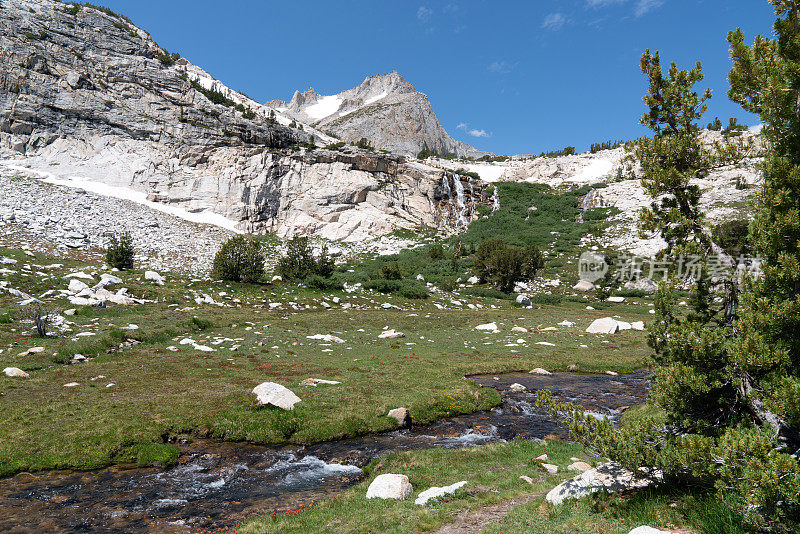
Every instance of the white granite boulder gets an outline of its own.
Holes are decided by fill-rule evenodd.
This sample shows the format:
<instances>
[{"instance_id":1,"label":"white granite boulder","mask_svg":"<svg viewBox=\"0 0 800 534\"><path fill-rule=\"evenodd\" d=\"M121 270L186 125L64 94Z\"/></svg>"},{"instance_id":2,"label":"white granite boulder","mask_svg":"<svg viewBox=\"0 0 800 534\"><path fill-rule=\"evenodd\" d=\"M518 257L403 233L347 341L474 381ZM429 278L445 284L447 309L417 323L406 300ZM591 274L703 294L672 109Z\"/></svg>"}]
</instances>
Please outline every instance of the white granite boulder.
<instances>
[{"instance_id":1,"label":"white granite boulder","mask_svg":"<svg viewBox=\"0 0 800 534\"><path fill-rule=\"evenodd\" d=\"M586 330L587 333L605 334L615 334L619 329L618 321L611 317L604 317L606 318L597 319L591 323L591 324Z\"/></svg>"},{"instance_id":2,"label":"white granite boulder","mask_svg":"<svg viewBox=\"0 0 800 534\"><path fill-rule=\"evenodd\" d=\"M272 405L287 410L292 410L294 406L297 402L301 402L301 399L289 389L279 384L272 382L264 382L254 388L253 392L256 396L256 405L261 406Z\"/></svg>"},{"instance_id":3,"label":"white granite boulder","mask_svg":"<svg viewBox=\"0 0 800 534\"><path fill-rule=\"evenodd\" d=\"M414 502L418 505L425 505L430 500L443 497L454 493L458 489L467 484L467 481L461 481L450 485L442 487L432 487L420 493Z\"/></svg>"},{"instance_id":4,"label":"white granite boulder","mask_svg":"<svg viewBox=\"0 0 800 534\"><path fill-rule=\"evenodd\" d=\"M367 499L377 498L386 499L403 500L412 493L413 487L406 475L396 474L387 474L378 475L369 486L366 495Z\"/></svg>"}]
</instances>

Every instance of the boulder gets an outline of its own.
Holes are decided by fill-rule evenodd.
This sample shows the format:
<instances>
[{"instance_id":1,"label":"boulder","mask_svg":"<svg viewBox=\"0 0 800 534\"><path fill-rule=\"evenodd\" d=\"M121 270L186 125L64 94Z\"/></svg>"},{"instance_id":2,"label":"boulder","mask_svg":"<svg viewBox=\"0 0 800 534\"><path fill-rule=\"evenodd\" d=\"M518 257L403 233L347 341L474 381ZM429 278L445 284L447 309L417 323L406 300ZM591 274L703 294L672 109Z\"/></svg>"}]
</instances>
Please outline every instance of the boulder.
<instances>
[{"instance_id":1,"label":"boulder","mask_svg":"<svg viewBox=\"0 0 800 534\"><path fill-rule=\"evenodd\" d=\"M658 529L648 526L640 526L631 530L628 534L677 534L670 531L662 530Z\"/></svg>"},{"instance_id":2,"label":"boulder","mask_svg":"<svg viewBox=\"0 0 800 534\"><path fill-rule=\"evenodd\" d=\"M625 302L625 297L619 296L611 296L606 300L609 302L616 303L620 303Z\"/></svg>"},{"instance_id":3,"label":"boulder","mask_svg":"<svg viewBox=\"0 0 800 534\"><path fill-rule=\"evenodd\" d=\"M144 279L155 283L159 285L164 285L164 280L162 276L158 273L154 271L149 270L144 273Z\"/></svg>"},{"instance_id":4,"label":"boulder","mask_svg":"<svg viewBox=\"0 0 800 534\"><path fill-rule=\"evenodd\" d=\"M586 330L587 333L605 334L613 334L617 332L619 327L617 321L609 316L605 318L597 319L591 323L591 324Z\"/></svg>"},{"instance_id":5,"label":"boulder","mask_svg":"<svg viewBox=\"0 0 800 534\"><path fill-rule=\"evenodd\" d=\"M584 472L592 468L591 464L581 461L576 461L567 467L568 470L575 471Z\"/></svg>"},{"instance_id":6,"label":"boulder","mask_svg":"<svg viewBox=\"0 0 800 534\"><path fill-rule=\"evenodd\" d=\"M495 332L493 333L499 332L498 326L495 322L491 322L493 323L482 324L475 327L476 330L488 331Z\"/></svg>"},{"instance_id":7,"label":"boulder","mask_svg":"<svg viewBox=\"0 0 800 534\"><path fill-rule=\"evenodd\" d=\"M67 289L72 293L76 295L86 290L91 291L88 285L76 278L71 278Z\"/></svg>"},{"instance_id":8,"label":"boulder","mask_svg":"<svg viewBox=\"0 0 800 534\"><path fill-rule=\"evenodd\" d=\"M573 286L573 289L577 291L587 292L593 290L595 286L593 283L587 280L581 280Z\"/></svg>"},{"instance_id":9,"label":"boulder","mask_svg":"<svg viewBox=\"0 0 800 534\"><path fill-rule=\"evenodd\" d=\"M6 376L10 377L29 378L30 375L26 372L18 368L14 367L7 367L3 369L3 372Z\"/></svg>"},{"instance_id":10,"label":"boulder","mask_svg":"<svg viewBox=\"0 0 800 534\"><path fill-rule=\"evenodd\" d=\"M527 388L523 385L518 383L514 383L509 386L509 390L516 393L525 391Z\"/></svg>"},{"instance_id":11,"label":"boulder","mask_svg":"<svg viewBox=\"0 0 800 534\"><path fill-rule=\"evenodd\" d=\"M408 409L404 407L401 407L390 410L387 414L387 416L395 419L401 427L409 427L411 424L411 417Z\"/></svg>"},{"instance_id":12,"label":"boulder","mask_svg":"<svg viewBox=\"0 0 800 534\"><path fill-rule=\"evenodd\" d=\"M32 347L23 352L19 353L18 356L24 357L33 354L44 352L45 348L40 346L35 346L37 347Z\"/></svg>"},{"instance_id":13,"label":"boulder","mask_svg":"<svg viewBox=\"0 0 800 534\"><path fill-rule=\"evenodd\" d=\"M529 374L546 375L551 375L552 373L542 368L534 368L533 370L529 371Z\"/></svg>"},{"instance_id":14,"label":"boulder","mask_svg":"<svg viewBox=\"0 0 800 534\"><path fill-rule=\"evenodd\" d=\"M467 481L461 481L450 485L442 487L432 487L420 493L414 503L418 505L425 505L428 501L448 495L453 494L458 489L467 484Z\"/></svg>"},{"instance_id":15,"label":"boulder","mask_svg":"<svg viewBox=\"0 0 800 534\"><path fill-rule=\"evenodd\" d=\"M643 321L637 321L632 323L631 324L631 328L634 330L638 330L640 331L645 329L645 326Z\"/></svg>"},{"instance_id":16,"label":"boulder","mask_svg":"<svg viewBox=\"0 0 800 534\"><path fill-rule=\"evenodd\" d=\"M376 477L369 486L366 495L367 499L377 498L386 499L403 500L412 493L413 487L406 475L386 473L388 474L382 474Z\"/></svg>"},{"instance_id":17,"label":"boulder","mask_svg":"<svg viewBox=\"0 0 800 534\"><path fill-rule=\"evenodd\" d=\"M523 306L531 306L532 302L529 297L525 294L519 294L516 299L517 304L519 304Z\"/></svg>"},{"instance_id":18,"label":"boulder","mask_svg":"<svg viewBox=\"0 0 800 534\"><path fill-rule=\"evenodd\" d=\"M287 410L292 410L295 404L302 400L287 388L279 384L272 382L264 382L255 387L252 391L256 396L256 405L261 406L272 405Z\"/></svg>"},{"instance_id":19,"label":"boulder","mask_svg":"<svg viewBox=\"0 0 800 534\"><path fill-rule=\"evenodd\" d=\"M329 334L316 334L311 336L307 336L307 339L316 340L321 340L327 342L344 343L344 340L336 336Z\"/></svg>"},{"instance_id":20,"label":"boulder","mask_svg":"<svg viewBox=\"0 0 800 534\"><path fill-rule=\"evenodd\" d=\"M625 283L623 287L630 290L639 290L643 291L648 294L654 294L658 287L658 284L651 279L647 278L641 278L635 281L629 281Z\"/></svg>"},{"instance_id":21,"label":"boulder","mask_svg":"<svg viewBox=\"0 0 800 534\"><path fill-rule=\"evenodd\" d=\"M617 320L618 330L620 331L633 329L631 323L626 322Z\"/></svg>"},{"instance_id":22,"label":"boulder","mask_svg":"<svg viewBox=\"0 0 800 534\"><path fill-rule=\"evenodd\" d=\"M392 339L405 337L405 333L397 331L393 329L383 331L381 334L377 335L379 339Z\"/></svg>"},{"instance_id":23,"label":"boulder","mask_svg":"<svg viewBox=\"0 0 800 534\"><path fill-rule=\"evenodd\" d=\"M568 499L577 499L599 491L615 492L644 487L652 483L651 479L640 476L622 467L615 462L609 462L596 468L590 469L571 479L566 481L552 489L546 496L546 500L553 504L558 505ZM653 477L657 479L661 477L660 473L656 473Z\"/></svg>"},{"instance_id":24,"label":"boulder","mask_svg":"<svg viewBox=\"0 0 800 534\"><path fill-rule=\"evenodd\" d=\"M473 276L469 278L468 277L467 282L470 284L474 285L479 283L479 278L475 276Z\"/></svg>"},{"instance_id":25,"label":"boulder","mask_svg":"<svg viewBox=\"0 0 800 534\"><path fill-rule=\"evenodd\" d=\"M320 384L326 384L333 385L340 384L342 382L329 380L312 378L308 378L301 381L299 385L304 386L311 386L315 387Z\"/></svg>"},{"instance_id":26,"label":"boulder","mask_svg":"<svg viewBox=\"0 0 800 534\"><path fill-rule=\"evenodd\" d=\"M552 464L546 463L542 463L541 466L544 469L550 474L556 474L558 471L558 466Z\"/></svg>"},{"instance_id":27,"label":"boulder","mask_svg":"<svg viewBox=\"0 0 800 534\"><path fill-rule=\"evenodd\" d=\"M523 333L527 333L528 331L528 329L524 327L516 326L515 326L510 330L513 332Z\"/></svg>"}]
</instances>

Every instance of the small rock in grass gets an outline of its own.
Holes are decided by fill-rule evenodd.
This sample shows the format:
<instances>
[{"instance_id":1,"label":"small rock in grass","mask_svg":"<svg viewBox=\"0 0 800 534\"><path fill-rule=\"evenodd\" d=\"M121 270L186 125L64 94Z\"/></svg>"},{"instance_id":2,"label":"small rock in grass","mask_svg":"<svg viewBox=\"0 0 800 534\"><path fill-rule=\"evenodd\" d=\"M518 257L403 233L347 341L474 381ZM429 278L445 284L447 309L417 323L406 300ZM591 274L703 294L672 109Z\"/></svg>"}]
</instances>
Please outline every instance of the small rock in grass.
<instances>
[{"instance_id":1,"label":"small rock in grass","mask_svg":"<svg viewBox=\"0 0 800 534\"><path fill-rule=\"evenodd\" d=\"M499 332L498 326L495 322L491 322L493 323L482 324L475 327L476 330L486 331L490 331L495 333Z\"/></svg>"},{"instance_id":2,"label":"small rock in grass","mask_svg":"<svg viewBox=\"0 0 800 534\"><path fill-rule=\"evenodd\" d=\"M541 466L543 468L549 473L552 474L556 474L558 471L558 466L551 464L546 463L542 463Z\"/></svg>"},{"instance_id":3,"label":"small rock in grass","mask_svg":"<svg viewBox=\"0 0 800 534\"><path fill-rule=\"evenodd\" d=\"M593 467L589 464L582 461L576 461L568 466L567 469L573 471L585 472Z\"/></svg>"},{"instance_id":4,"label":"small rock in grass","mask_svg":"<svg viewBox=\"0 0 800 534\"><path fill-rule=\"evenodd\" d=\"M25 351L18 354L18 356L24 357L29 355L43 352L45 349L44 347L36 346L37 347L32 347Z\"/></svg>"},{"instance_id":5,"label":"small rock in grass","mask_svg":"<svg viewBox=\"0 0 800 534\"><path fill-rule=\"evenodd\" d=\"M573 289L577 291L584 291L582 292L590 291L594 289L594 284L587 280L581 280L573 286Z\"/></svg>"},{"instance_id":6,"label":"small rock in grass","mask_svg":"<svg viewBox=\"0 0 800 534\"><path fill-rule=\"evenodd\" d=\"M395 419L401 427L409 427L411 424L411 417L408 409L404 407L401 407L390 410L387 414L387 416Z\"/></svg>"},{"instance_id":7,"label":"small rock in grass","mask_svg":"<svg viewBox=\"0 0 800 534\"><path fill-rule=\"evenodd\" d=\"M575 372L579 370L579 365L575 364L571 364L567 366L567 370L571 372Z\"/></svg>"},{"instance_id":8,"label":"small rock in grass","mask_svg":"<svg viewBox=\"0 0 800 534\"><path fill-rule=\"evenodd\" d=\"M15 367L7 367L3 369L3 372L6 376L11 377L24 378L28 378L31 376L27 372Z\"/></svg>"},{"instance_id":9,"label":"small rock in grass","mask_svg":"<svg viewBox=\"0 0 800 534\"><path fill-rule=\"evenodd\" d=\"M430 500L446 496L454 493L458 489L467 484L467 481L462 481L443 487L432 487L420 493L415 501L415 504L420 505L425 505Z\"/></svg>"},{"instance_id":10,"label":"small rock in grass","mask_svg":"<svg viewBox=\"0 0 800 534\"><path fill-rule=\"evenodd\" d=\"M535 461L541 461L545 462L548 460L548 456L547 454L543 454L535 458Z\"/></svg>"},{"instance_id":11,"label":"small rock in grass","mask_svg":"<svg viewBox=\"0 0 800 534\"><path fill-rule=\"evenodd\" d=\"M522 480L530 484L533 484L534 482L534 481L531 477L523 475L519 477Z\"/></svg>"},{"instance_id":12,"label":"small rock in grass","mask_svg":"<svg viewBox=\"0 0 800 534\"><path fill-rule=\"evenodd\" d=\"M606 300L609 302L616 303L620 303L625 302L625 297L619 296L611 296Z\"/></svg>"},{"instance_id":13,"label":"small rock in grass","mask_svg":"<svg viewBox=\"0 0 800 534\"><path fill-rule=\"evenodd\" d=\"M392 339L405 337L405 333L397 331L393 329L384 331L378 335L378 339Z\"/></svg>"},{"instance_id":14,"label":"small rock in grass","mask_svg":"<svg viewBox=\"0 0 800 534\"><path fill-rule=\"evenodd\" d=\"M63 312L63 314L66 316L74 316L77 310L75 309L68 309Z\"/></svg>"},{"instance_id":15,"label":"small rock in grass","mask_svg":"<svg viewBox=\"0 0 800 534\"><path fill-rule=\"evenodd\" d=\"M377 498L386 499L403 500L412 493L413 487L406 475L388 473L377 476L369 486L366 495L367 499Z\"/></svg>"},{"instance_id":16,"label":"small rock in grass","mask_svg":"<svg viewBox=\"0 0 800 534\"><path fill-rule=\"evenodd\" d=\"M297 402L301 402L301 399L289 389L279 384L271 382L263 382L257 386L252 390L256 397L256 405L261 406L272 405L285 410L292 410L294 406Z\"/></svg>"},{"instance_id":17,"label":"small rock in grass","mask_svg":"<svg viewBox=\"0 0 800 534\"><path fill-rule=\"evenodd\" d=\"M516 326L514 326L511 330L512 332L527 333L528 331L528 329L524 327Z\"/></svg>"},{"instance_id":18,"label":"small rock in grass","mask_svg":"<svg viewBox=\"0 0 800 534\"><path fill-rule=\"evenodd\" d=\"M636 330L641 331L645 329L645 326L643 321L638 321L631 323L632 330Z\"/></svg>"},{"instance_id":19,"label":"small rock in grass","mask_svg":"<svg viewBox=\"0 0 800 534\"><path fill-rule=\"evenodd\" d=\"M65 386L63 387L72 387L79 386L79 383L75 382L71 382L63 385Z\"/></svg>"},{"instance_id":20,"label":"small rock in grass","mask_svg":"<svg viewBox=\"0 0 800 534\"><path fill-rule=\"evenodd\" d=\"M628 534L675 534L674 532L657 529L649 526L641 526L631 530Z\"/></svg>"},{"instance_id":21,"label":"small rock in grass","mask_svg":"<svg viewBox=\"0 0 800 534\"><path fill-rule=\"evenodd\" d=\"M613 371L606 371L605 374L611 376L618 376L618 373Z\"/></svg>"},{"instance_id":22,"label":"small rock in grass","mask_svg":"<svg viewBox=\"0 0 800 534\"><path fill-rule=\"evenodd\" d=\"M542 368L536 368L530 371L529 370L529 374L546 375L551 375L552 373Z\"/></svg>"},{"instance_id":23,"label":"small rock in grass","mask_svg":"<svg viewBox=\"0 0 800 534\"><path fill-rule=\"evenodd\" d=\"M164 285L164 280L162 276L158 273L154 271L149 270L144 273L144 280L152 281L158 285Z\"/></svg>"},{"instance_id":24,"label":"small rock in grass","mask_svg":"<svg viewBox=\"0 0 800 534\"><path fill-rule=\"evenodd\" d=\"M334 385L339 384L342 382L322 379L308 378L301 381L299 385L304 386L311 386L315 387L320 384L325 384Z\"/></svg>"}]
</instances>

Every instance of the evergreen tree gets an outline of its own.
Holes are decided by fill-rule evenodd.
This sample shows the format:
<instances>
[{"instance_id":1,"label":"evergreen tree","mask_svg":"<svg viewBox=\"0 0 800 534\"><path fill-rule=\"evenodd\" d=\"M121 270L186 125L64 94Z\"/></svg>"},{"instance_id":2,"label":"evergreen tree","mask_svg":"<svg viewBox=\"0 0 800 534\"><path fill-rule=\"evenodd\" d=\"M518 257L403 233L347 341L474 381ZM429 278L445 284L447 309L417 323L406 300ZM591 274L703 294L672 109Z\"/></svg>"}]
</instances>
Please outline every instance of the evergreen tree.
<instances>
[{"instance_id":1,"label":"evergreen tree","mask_svg":"<svg viewBox=\"0 0 800 534\"><path fill-rule=\"evenodd\" d=\"M759 36L753 46L746 46L740 29L728 35L734 66L730 74L730 98L762 117L766 150L763 166L764 181L757 216L751 227L751 242L763 259L763 278L746 283L742 306L725 321L710 321L711 311L701 308L711 301L705 297L696 301L694 313L685 316L677 312L675 292L663 282L656 295L656 314L650 332L655 377L649 401L663 410L664 418L648 418L618 429L607 421L598 421L572 406L555 404L545 393L539 401L570 420L573 436L631 469L650 467L662 471L665 483L681 483L697 488L716 488L722 499L743 515L752 528L776 531L796 531L800 514L800 316L800 48L800 0L771 0L778 16L775 40ZM658 57L645 53L641 63L650 80L650 90L645 99L650 111L641 121L655 130L655 138L637 144L646 189L654 197L666 195L642 215L646 227L659 231L668 243L668 252L706 253L709 245L696 204L700 193L688 181L733 155L734 150L720 144L711 152L698 143L695 120L699 118L709 94L698 96L690 87L702 78L699 65L690 71L679 71L672 65L666 78L661 75Z\"/></svg>"}]
</instances>

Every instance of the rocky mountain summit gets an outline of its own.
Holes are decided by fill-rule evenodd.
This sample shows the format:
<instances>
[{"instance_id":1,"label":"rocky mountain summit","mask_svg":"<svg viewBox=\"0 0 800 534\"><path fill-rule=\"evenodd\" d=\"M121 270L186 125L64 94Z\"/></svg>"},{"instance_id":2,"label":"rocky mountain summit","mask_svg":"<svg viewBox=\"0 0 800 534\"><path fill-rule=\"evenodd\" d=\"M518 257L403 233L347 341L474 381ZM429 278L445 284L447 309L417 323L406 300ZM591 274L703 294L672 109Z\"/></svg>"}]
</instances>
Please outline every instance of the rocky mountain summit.
<instances>
[{"instance_id":1,"label":"rocky mountain summit","mask_svg":"<svg viewBox=\"0 0 800 534\"><path fill-rule=\"evenodd\" d=\"M396 71L385 74L368 77L358 86L334 95L320 95L312 88L302 92L296 91L289 103L278 100L267 103L272 109L286 114L299 121L310 124L320 130L331 133L348 142L355 142L363 138L368 139L376 148L407 155L415 155L423 149L438 153L454 153L460 156L480 156L484 154L467 144L453 139L440 124L426 95L418 91Z\"/></svg>"},{"instance_id":2,"label":"rocky mountain summit","mask_svg":"<svg viewBox=\"0 0 800 534\"><path fill-rule=\"evenodd\" d=\"M491 202L482 195L482 187L469 178L418 163L406 163L402 157L348 147L337 150L315 150L312 141L332 141L314 128L286 126L293 120L230 89L188 61L162 49L140 28L108 9L49 0L4 0L0 9L0 153L16 170L28 168L60 184L98 191L98 183L115 196L166 205L188 214L207 214L206 221L241 231L274 232L279 235L314 234L336 240L361 241L402 228L431 226L448 233L464 226L476 213L474 204ZM425 98L399 76L377 77L370 88L352 93L345 110L370 101L373 92L386 90L388 100Z\"/></svg>"}]
</instances>

